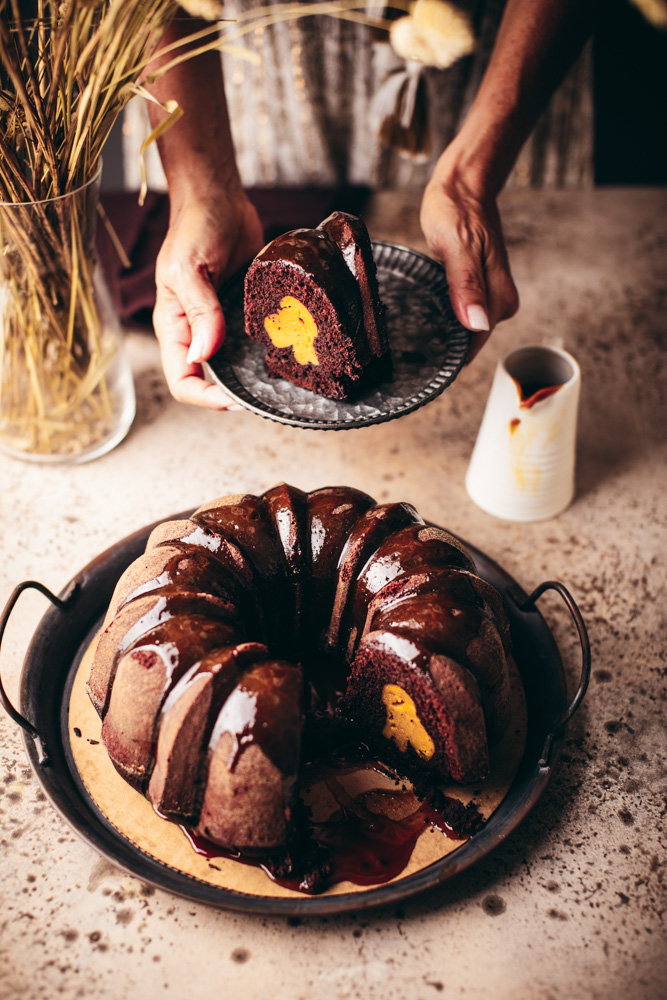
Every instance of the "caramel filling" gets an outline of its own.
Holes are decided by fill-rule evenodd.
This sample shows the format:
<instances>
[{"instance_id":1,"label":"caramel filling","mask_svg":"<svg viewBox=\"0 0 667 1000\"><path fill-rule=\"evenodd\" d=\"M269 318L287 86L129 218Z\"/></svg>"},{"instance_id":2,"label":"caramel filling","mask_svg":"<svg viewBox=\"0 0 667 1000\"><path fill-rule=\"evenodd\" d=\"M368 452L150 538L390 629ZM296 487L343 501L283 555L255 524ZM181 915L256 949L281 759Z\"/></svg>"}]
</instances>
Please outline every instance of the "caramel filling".
<instances>
[{"instance_id":1,"label":"caramel filling","mask_svg":"<svg viewBox=\"0 0 667 1000\"><path fill-rule=\"evenodd\" d=\"M273 344L279 348L292 347L295 359L301 365L311 364L318 365L319 361L314 348L314 342L318 332L316 322L303 303L292 296L285 296L281 300L278 312L268 315L264 321L266 331Z\"/></svg>"},{"instance_id":2,"label":"caramel filling","mask_svg":"<svg viewBox=\"0 0 667 1000\"><path fill-rule=\"evenodd\" d=\"M419 719L414 701L400 686L393 684L387 684L383 687L382 698L387 714L387 719L383 731L383 736L393 740L404 753L407 749L411 744L416 753L424 759L430 759L434 754L435 746L433 741Z\"/></svg>"}]
</instances>

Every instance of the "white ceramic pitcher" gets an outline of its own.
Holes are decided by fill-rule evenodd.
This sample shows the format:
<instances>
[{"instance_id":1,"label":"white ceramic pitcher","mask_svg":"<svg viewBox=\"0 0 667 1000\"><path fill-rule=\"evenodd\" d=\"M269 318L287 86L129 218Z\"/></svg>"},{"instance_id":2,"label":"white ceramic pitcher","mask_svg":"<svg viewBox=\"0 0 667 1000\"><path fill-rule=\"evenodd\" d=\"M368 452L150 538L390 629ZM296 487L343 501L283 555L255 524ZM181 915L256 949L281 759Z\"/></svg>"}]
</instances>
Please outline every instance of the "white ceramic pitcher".
<instances>
[{"instance_id":1,"label":"white ceramic pitcher","mask_svg":"<svg viewBox=\"0 0 667 1000\"><path fill-rule=\"evenodd\" d=\"M577 413L581 378L579 366L572 356L560 348L532 345L511 350L499 360L466 477L466 488L471 499L482 509L501 519L525 522L550 518L562 512L570 503L574 495Z\"/></svg>"}]
</instances>

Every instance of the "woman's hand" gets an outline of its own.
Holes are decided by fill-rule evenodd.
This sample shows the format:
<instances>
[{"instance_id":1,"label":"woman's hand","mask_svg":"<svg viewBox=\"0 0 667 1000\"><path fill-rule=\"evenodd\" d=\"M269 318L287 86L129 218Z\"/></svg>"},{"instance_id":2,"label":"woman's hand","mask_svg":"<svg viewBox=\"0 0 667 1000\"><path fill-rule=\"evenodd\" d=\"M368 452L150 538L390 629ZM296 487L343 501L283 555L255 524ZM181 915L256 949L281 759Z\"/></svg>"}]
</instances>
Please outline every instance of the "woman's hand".
<instances>
[{"instance_id":1,"label":"woman's hand","mask_svg":"<svg viewBox=\"0 0 667 1000\"><path fill-rule=\"evenodd\" d=\"M479 197L461 177L447 167L445 153L424 192L420 217L421 225L431 254L443 263L446 269L452 306L463 326L475 332L468 361L475 357L498 322L515 314L520 302L511 274L495 197Z\"/></svg>"},{"instance_id":2,"label":"woman's hand","mask_svg":"<svg viewBox=\"0 0 667 1000\"><path fill-rule=\"evenodd\" d=\"M496 199L539 115L593 29L600 5L599 0L507 0L493 51L477 95L459 133L440 157L423 197L420 220L431 253L446 266L453 308L464 326L475 332L469 359L479 352L497 322L512 316L518 309L518 295L510 272Z\"/></svg>"},{"instance_id":3,"label":"woman's hand","mask_svg":"<svg viewBox=\"0 0 667 1000\"><path fill-rule=\"evenodd\" d=\"M221 347L225 334L225 323L217 292L221 284L255 256L264 244L262 227L255 209L241 192L233 200L225 193L200 199L191 196L172 212L168 234L158 256L156 266L156 304L153 317L155 330L160 346L163 369L171 393L179 401L219 410L228 408L233 402L220 387L203 379L201 362L211 357Z\"/></svg>"}]
</instances>

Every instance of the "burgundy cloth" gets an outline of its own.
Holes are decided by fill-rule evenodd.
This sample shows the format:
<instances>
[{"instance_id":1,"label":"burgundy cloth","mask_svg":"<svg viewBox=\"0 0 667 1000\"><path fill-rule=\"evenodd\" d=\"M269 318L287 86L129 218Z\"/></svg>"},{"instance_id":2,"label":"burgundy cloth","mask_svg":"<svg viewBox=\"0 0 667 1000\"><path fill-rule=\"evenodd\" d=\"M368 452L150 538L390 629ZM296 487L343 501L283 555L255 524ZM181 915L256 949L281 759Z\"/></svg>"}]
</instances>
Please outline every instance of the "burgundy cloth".
<instances>
[{"instance_id":1,"label":"burgundy cloth","mask_svg":"<svg viewBox=\"0 0 667 1000\"><path fill-rule=\"evenodd\" d=\"M155 261L167 231L169 219L169 203L167 194L149 192L143 206L138 205L137 192L103 192L101 198L102 205L131 263L131 268L124 267L103 224L99 221L97 229L97 251L120 319L125 323L136 325L151 324L151 316L155 301ZM247 193L259 213L267 242L290 229L315 226L335 209L359 214L368 196L368 190L359 186L339 189L252 188Z\"/></svg>"}]
</instances>

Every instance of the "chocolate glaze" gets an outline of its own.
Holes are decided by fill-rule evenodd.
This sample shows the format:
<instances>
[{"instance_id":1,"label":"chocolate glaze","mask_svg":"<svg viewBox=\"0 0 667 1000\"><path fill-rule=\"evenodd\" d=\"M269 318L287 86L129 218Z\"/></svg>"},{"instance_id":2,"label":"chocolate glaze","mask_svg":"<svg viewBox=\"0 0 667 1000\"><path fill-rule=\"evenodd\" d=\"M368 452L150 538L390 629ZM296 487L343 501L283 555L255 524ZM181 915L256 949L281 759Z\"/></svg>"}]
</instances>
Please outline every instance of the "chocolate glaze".
<instances>
[{"instance_id":1,"label":"chocolate glaze","mask_svg":"<svg viewBox=\"0 0 667 1000\"><path fill-rule=\"evenodd\" d=\"M256 744L283 775L296 775L301 726L300 704L302 684L301 668L285 661L266 661L257 665L242 677L216 719L209 742L209 752L214 752L223 734L231 734L233 750L228 763L230 770L234 770L241 754L248 745Z\"/></svg>"},{"instance_id":2,"label":"chocolate glaze","mask_svg":"<svg viewBox=\"0 0 667 1000\"><path fill-rule=\"evenodd\" d=\"M234 625L199 615L179 615L166 620L146 634L125 653L118 658L115 677L102 727L102 739L115 766L128 781L143 792L152 771L161 708L172 687L194 663L212 649L239 641L242 637Z\"/></svg>"},{"instance_id":3,"label":"chocolate glaze","mask_svg":"<svg viewBox=\"0 0 667 1000\"><path fill-rule=\"evenodd\" d=\"M99 715L103 718L106 712L119 658L148 632L172 617L193 614L204 615L211 619L234 622L238 620L238 610L228 602L202 591L171 585L158 592L140 596L125 605L101 633L87 684L88 693Z\"/></svg>"},{"instance_id":4,"label":"chocolate glaze","mask_svg":"<svg viewBox=\"0 0 667 1000\"><path fill-rule=\"evenodd\" d=\"M364 766L387 773L386 769L376 763L351 765L343 759L337 762L320 763L309 775L309 783L324 782L339 807L328 819L316 822L304 815L300 831L288 845L284 853L270 857L254 857L222 848L193 833L191 829L181 827L196 853L212 861L220 856L262 869L273 881L289 889L309 895L317 894L343 881L363 886L382 884L400 875L409 861L419 836L430 827L452 840L463 842L483 824L483 819L472 802L467 806L433 788L424 788L418 794L396 776L394 789L384 789L350 796L343 788L338 776Z\"/></svg>"},{"instance_id":5,"label":"chocolate glaze","mask_svg":"<svg viewBox=\"0 0 667 1000\"><path fill-rule=\"evenodd\" d=\"M300 228L278 236L261 250L254 260L257 265L273 262L290 265L302 270L319 283L327 285L340 277L344 263L335 242L327 232L320 228L310 229ZM344 282L349 285L349 273Z\"/></svg>"},{"instance_id":6,"label":"chocolate glaze","mask_svg":"<svg viewBox=\"0 0 667 1000\"><path fill-rule=\"evenodd\" d=\"M374 505L373 499L361 491L345 487L320 489L309 494L308 509L308 529L311 557L310 579L307 596L307 615L311 626L309 631L311 648L321 645L321 637L330 617L337 577L337 569L342 550L353 526L364 513Z\"/></svg>"},{"instance_id":7,"label":"chocolate glaze","mask_svg":"<svg viewBox=\"0 0 667 1000\"><path fill-rule=\"evenodd\" d=\"M426 593L444 592L450 594L457 600L480 610L491 620L499 634L506 652L510 649L509 620L497 591L476 575L462 568L426 564L395 578L379 590L368 604L363 632L360 638L368 632L376 613L391 609L397 602Z\"/></svg>"},{"instance_id":8,"label":"chocolate glaze","mask_svg":"<svg viewBox=\"0 0 667 1000\"><path fill-rule=\"evenodd\" d=\"M236 684L244 665L268 656L267 648L257 643L246 643L222 648L209 653L191 667L172 688L163 705L160 716L154 767L146 795L157 810L163 815L186 822L197 823L207 775L207 746L214 723L224 703Z\"/></svg>"},{"instance_id":9,"label":"chocolate glaze","mask_svg":"<svg viewBox=\"0 0 667 1000\"><path fill-rule=\"evenodd\" d=\"M459 599L455 595L438 590L409 596L377 612L370 624L370 630L390 631L395 635L418 640L421 648L444 653L460 662L478 676L469 649L480 636L482 625L490 621L483 610ZM422 654L417 659L421 664Z\"/></svg>"},{"instance_id":10,"label":"chocolate glaze","mask_svg":"<svg viewBox=\"0 0 667 1000\"><path fill-rule=\"evenodd\" d=\"M254 580L252 566L239 547L223 534L220 533L208 524L199 524L192 520L182 520L163 523L154 529L149 538L147 545L147 551L159 545L179 543L189 547L200 547L214 554L224 567L233 573L243 588L248 589L252 587Z\"/></svg>"},{"instance_id":11,"label":"chocolate glaze","mask_svg":"<svg viewBox=\"0 0 667 1000\"><path fill-rule=\"evenodd\" d=\"M362 515L353 527L344 545L339 558L337 573L337 585L326 642L328 649L345 651L350 623L348 609L348 604L353 583L367 561L387 536L410 524L424 525L423 520L411 504L405 503L390 503L374 506ZM357 628L355 621L352 628Z\"/></svg>"},{"instance_id":12,"label":"chocolate glaze","mask_svg":"<svg viewBox=\"0 0 667 1000\"><path fill-rule=\"evenodd\" d=\"M145 614L130 627L118 644L117 648L118 654L122 655L134 648L136 644L149 640L158 644L172 641L171 634L178 635L184 621L192 617L202 621L230 623L240 635L242 629L239 614L235 605L202 591L177 585L170 585L164 587L147 609Z\"/></svg>"},{"instance_id":13,"label":"chocolate glaze","mask_svg":"<svg viewBox=\"0 0 667 1000\"><path fill-rule=\"evenodd\" d=\"M306 598L308 571L311 562L310 555L309 535L307 527L308 513L308 497L306 493L284 483L282 483L262 495L283 550L287 576L293 588L295 605L292 641L293 648L299 650L302 645L305 622L304 606Z\"/></svg>"},{"instance_id":14,"label":"chocolate glaze","mask_svg":"<svg viewBox=\"0 0 667 1000\"><path fill-rule=\"evenodd\" d=\"M374 355L387 360L387 373L390 366L390 357L385 320L385 308L380 299L376 267L373 257L371 243L365 225L357 217L341 212L334 212L320 224L320 228L326 231L337 244L350 271L359 282L361 294L364 326L371 350Z\"/></svg>"},{"instance_id":15,"label":"chocolate glaze","mask_svg":"<svg viewBox=\"0 0 667 1000\"><path fill-rule=\"evenodd\" d=\"M354 622L365 624L369 604L376 594L382 591L392 580L415 572L424 565L457 567L470 571L475 568L470 556L456 539L443 530L427 526L422 523L409 525L394 532L379 544L355 581L352 594L350 616ZM351 657L354 647L354 642L348 645L347 655Z\"/></svg>"},{"instance_id":16,"label":"chocolate glaze","mask_svg":"<svg viewBox=\"0 0 667 1000\"><path fill-rule=\"evenodd\" d=\"M201 508L193 514L192 520L201 525L208 526L234 543L248 560L253 570L255 585L259 585L261 606L265 618L267 633L271 636L277 652L286 651L291 647L292 627L294 616L294 592L289 584L283 550L263 498L250 495L243 495L226 505Z\"/></svg>"},{"instance_id":17,"label":"chocolate glaze","mask_svg":"<svg viewBox=\"0 0 667 1000\"><path fill-rule=\"evenodd\" d=\"M205 550L177 542L167 545L163 545L154 550L155 565L162 564L160 572L156 574L149 574L146 579L135 579L133 587L116 607L116 611L125 604L140 596L165 587L182 585L214 595L236 607L240 605L242 591L233 573L229 572L214 555ZM164 551L164 559L159 558Z\"/></svg>"}]
</instances>

